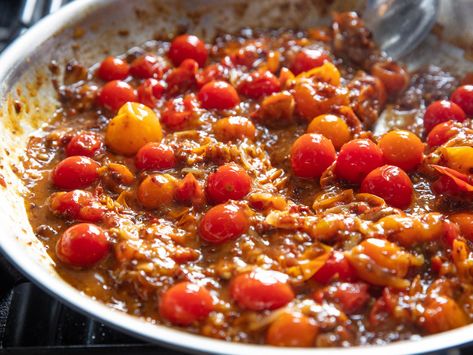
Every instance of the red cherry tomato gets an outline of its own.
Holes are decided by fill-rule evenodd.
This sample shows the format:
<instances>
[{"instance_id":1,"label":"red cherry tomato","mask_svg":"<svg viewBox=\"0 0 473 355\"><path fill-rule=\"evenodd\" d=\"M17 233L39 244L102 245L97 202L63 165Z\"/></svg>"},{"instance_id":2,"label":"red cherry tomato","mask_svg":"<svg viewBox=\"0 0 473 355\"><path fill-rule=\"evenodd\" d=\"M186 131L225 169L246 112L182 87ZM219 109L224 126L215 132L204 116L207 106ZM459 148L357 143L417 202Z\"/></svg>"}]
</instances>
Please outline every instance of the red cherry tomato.
<instances>
[{"instance_id":1,"label":"red cherry tomato","mask_svg":"<svg viewBox=\"0 0 473 355\"><path fill-rule=\"evenodd\" d=\"M130 70L130 74L136 78L145 79L149 78L153 78L160 79L163 75L165 69L165 65L162 59L154 55L150 54L145 54L145 55L138 57L131 63Z\"/></svg>"},{"instance_id":2,"label":"red cherry tomato","mask_svg":"<svg viewBox=\"0 0 473 355\"><path fill-rule=\"evenodd\" d=\"M156 104L156 100L162 97L165 89L165 85L164 83L152 78L144 80L137 90L137 98L139 102L151 108L153 108Z\"/></svg>"},{"instance_id":3,"label":"red cherry tomato","mask_svg":"<svg viewBox=\"0 0 473 355\"><path fill-rule=\"evenodd\" d=\"M134 90L128 83L117 80L106 83L98 93L98 103L102 106L112 111L116 111L127 102L136 102L137 98Z\"/></svg>"},{"instance_id":4,"label":"red cherry tomato","mask_svg":"<svg viewBox=\"0 0 473 355\"><path fill-rule=\"evenodd\" d=\"M424 124L425 132L428 133L437 125L443 122L450 120L462 122L466 119L465 113L460 106L450 101L444 100L440 101L436 101L430 104L427 108L424 115Z\"/></svg>"},{"instance_id":5,"label":"red cherry tomato","mask_svg":"<svg viewBox=\"0 0 473 355\"><path fill-rule=\"evenodd\" d=\"M186 59L193 59L198 63L200 67L204 66L207 59L208 53L206 48L204 42L194 35L189 35L185 34L177 37L172 41L168 54L175 67L178 66Z\"/></svg>"},{"instance_id":6,"label":"red cherry tomato","mask_svg":"<svg viewBox=\"0 0 473 355\"><path fill-rule=\"evenodd\" d=\"M220 110L232 108L238 104L239 104L240 100L239 96L235 89L229 84L223 81L213 81L204 85L200 90L198 94L198 98L201 103L201 106L206 109L220 109Z\"/></svg>"},{"instance_id":7,"label":"red cherry tomato","mask_svg":"<svg viewBox=\"0 0 473 355\"><path fill-rule=\"evenodd\" d=\"M193 96L188 95L184 97L179 97L166 102L161 118L161 122L165 124L168 128L172 130L176 130L183 129L190 120L192 119L194 111L196 107L196 103Z\"/></svg>"},{"instance_id":8,"label":"red cherry tomato","mask_svg":"<svg viewBox=\"0 0 473 355\"><path fill-rule=\"evenodd\" d=\"M464 111L467 116L473 116L473 85L464 85L459 87L452 93L451 97L451 101L456 104Z\"/></svg>"},{"instance_id":9,"label":"red cherry tomato","mask_svg":"<svg viewBox=\"0 0 473 355\"><path fill-rule=\"evenodd\" d=\"M229 200L240 200L248 194L251 188L251 179L244 169L235 164L227 164L219 167L215 172L210 174L207 181L206 193L211 202L217 204L225 202Z\"/></svg>"},{"instance_id":10,"label":"red cherry tomato","mask_svg":"<svg viewBox=\"0 0 473 355\"><path fill-rule=\"evenodd\" d=\"M67 192L61 192L53 194L50 199L50 208L52 212L65 218L85 221L90 222L95 222L99 221L104 217L105 209L91 193L81 190L74 190Z\"/></svg>"},{"instance_id":11,"label":"red cherry tomato","mask_svg":"<svg viewBox=\"0 0 473 355\"><path fill-rule=\"evenodd\" d=\"M100 138L95 134L91 132L83 132L74 136L71 140L66 147L66 154L69 156L73 156L78 155L91 157L95 155L96 152L100 150L102 146L102 142Z\"/></svg>"},{"instance_id":12,"label":"red cherry tomato","mask_svg":"<svg viewBox=\"0 0 473 355\"><path fill-rule=\"evenodd\" d=\"M230 295L241 308L255 311L272 310L282 307L294 299L295 295L289 284L287 275L277 271L257 269L251 272L238 275L231 281L230 288Z\"/></svg>"},{"instance_id":13,"label":"red cherry tomato","mask_svg":"<svg viewBox=\"0 0 473 355\"><path fill-rule=\"evenodd\" d=\"M209 291L204 287L188 282L182 282L173 286L162 295L159 306L159 311L161 316L175 325L186 326L206 318L213 309L213 300Z\"/></svg>"},{"instance_id":14,"label":"red cherry tomato","mask_svg":"<svg viewBox=\"0 0 473 355\"><path fill-rule=\"evenodd\" d=\"M199 233L202 239L213 244L218 244L226 242L226 241L235 239L248 231L249 223L247 216L236 206L228 204L220 204L209 209L202 219L199 226Z\"/></svg>"},{"instance_id":15,"label":"red cherry tomato","mask_svg":"<svg viewBox=\"0 0 473 355\"><path fill-rule=\"evenodd\" d=\"M173 95L184 92L188 90L193 87L196 83L196 74L198 70L198 64L195 60L191 59L185 59L178 68L173 69L169 74L166 79L167 87L168 94Z\"/></svg>"},{"instance_id":16,"label":"red cherry tomato","mask_svg":"<svg viewBox=\"0 0 473 355\"><path fill-rule=\"evenodd\" d=\"M376 169L375 169L366 176L361 185L360 191L364 193L368 193L376 195L384 199L386 203L394 207L402 209L408 208L412 201L414 193L412 183L407 174L403 170L398 167L389 165L385 165Z\"/></svg>"},{"instance_id":17,"label":"red cherry tomato","mask_svg":"<svg viewBox=\"0 0 473 355\"><path fill-rule=\"evenodd\" d=\"M93 224L87 223L82 223L73 226L66 230L59 239L56 245L56 256L64 263L72 266L85 268L92 266L104 258L108 253L110 249L110 244L101 228Z\"/></svg>"},{"instance_id":18,"label":"red cherry tomato","mask_svg":"<svg viewBox=\"0 0 473 355\"><path fill-rule=\"evenodd\" d=\"M192 173L188 173L178 184L175 193L175 197L176 201L183 203L190 203L193 205L202 205L205 201L204 192L200 184L197 180Z\"/></svg>"},{"instance_id":19,"label":"red cherry tomato","mask_svg":"<svg viewBox=\"0 0 473 355\"><path fill-rule=\"evenodd\" d=\"M327 284L334 279L337 279L341 281L348 281L350 282L356 280L356 272L342 252L337 251L333 251L332 255L329 258L321 268L314 274L313 279L318 282L323 284Z\"/></svg>"},{"instance_id":20,"label":"red cherry tomato","mask_svg":"<svg viewBox=\"0 0 473 355\"><path fill-rule=\"evenodd\" d=\"M350 183L360 183L369 172L383 164L383 156L382 152L377 145L370 140L366 139L355 139L343 145L336 161L334 171L336 176Z\"/></svg>"},{"instance_id":21,"label":"red cherry tomato","mask_svg":"<svg viewBox=\"0 0 473 355\"><path fill-rule=\"evenodd\" d=\"M322 135L317 133L309 133L301 136L294 142L291 148L291 163L294 174L299 177L306 178L320 178L323 173L336 159L336 151L331 141Z\"/></svg>"},{"instance_id":22,"label":"red cherry tomato","mask_svg":"<svg viewBox=\"0 0 473 355\"><path fill-rule=\"evenodd\" d=\"M450 120L437 125L432 129L428 135L426 142L431 147L436 147L441 145L445 143L459 133L459 129L455 125L455 121Z\"/></svg>"},{"instance_id":23,"label":"red cherry tomato","mask_svg":"<svg viewBox=\"0 0 473 355\"><path fill-rule=\"evenodd\" d=\"M254 99L258 99L264 96L270 95L281 90L279 79L270 72L268 71L260 72L262 71L255 71L244 79L239 85L238 88L239 93L250 98Z\"/></svg>"},{"instance_id":24,"label":"red cherry tomato","mask_svg":"<svg viewBox=\"0 0 473 355\"><path fill-rule=\"evenodd\" d=\"M197 84L199 88L212 81L221 81L226 79L225 68L220 63L214 63L216 64L211 64L207 66L197 73L196 76Z\"/></svg>"},{"instance_id":25,"label":"red cherry tomato","mask_svg":"<svg viewBox=\"0 0 473 355\"><path fill-rule=\"evenodd\" d=\"M338 284L328 288L326 293L326 297L334 301L339 304L344 313L351 314L356 313L362 310L362 308L366 305L370 298L368 291L369 289L369 285L363 282L359 282L355 283L344 283Z\"/></svg>"},{"instance_id":26,"label":"red cherry tomato","mask_svg":"<svg viewBox=\"0 0 473 355\"><path fill-rule=\"evenodd\" d=\"M291 71L296 75L301 73L323 65L325 61L330 61L330 58L326 51L322 49L311 49L305 48L298 52L295 56L291 67Z\"/></svg>"},{"instance_id":27,"label":"red cherry tomato","mask_svg":"<svg viewBox=\"0 0 473 355\"><path fill-rule=\"evenodd\" d=\"M128 76L129 70L129 66L126 62L121 59L115 57L109 56L102 61L96 73L99 78L105 81L119 80L123 80Z\"/></svg>"},{"instance_id":28,"label":"red cherry tomato","mask_svg":"<svg viewBox=\"0 0 473 355\"><path fill-rule=\"evenodd\" d=\"M164 143L159 143L151 142L144 145L137 153L135 159L135 164L138 169L143 170L163 170L170 169L174 167L176 163L175 158L175 154L172 148Z\"/></svg>"},{"instance_id":29,"label":"red cherry tomato","mask_svg":"<svg viewBox=\"0 0 473 355\"><path fill-rule=\"evenodd\" d=\"M56 187L64 189L78 189L88 187L97 180L99 176L98 173L99 164L90 158L82 156L71 156L58 163L52 172L52 181Z\"/></svg>"},{"instance_id":30,"label":"red cherry tomato","mask_svg":"<svg viewBox=\"0 0 473 355\"><path fill-rule=\"evenodd\" d=\"M379 147L383 153L385 163L397 166L406 171L411 171L415 169L419 166L423 159L424 146L421 140L414 134L408 131L402 130L394 130L382 136L378 143Z\"/></svg>"}]
</instances>

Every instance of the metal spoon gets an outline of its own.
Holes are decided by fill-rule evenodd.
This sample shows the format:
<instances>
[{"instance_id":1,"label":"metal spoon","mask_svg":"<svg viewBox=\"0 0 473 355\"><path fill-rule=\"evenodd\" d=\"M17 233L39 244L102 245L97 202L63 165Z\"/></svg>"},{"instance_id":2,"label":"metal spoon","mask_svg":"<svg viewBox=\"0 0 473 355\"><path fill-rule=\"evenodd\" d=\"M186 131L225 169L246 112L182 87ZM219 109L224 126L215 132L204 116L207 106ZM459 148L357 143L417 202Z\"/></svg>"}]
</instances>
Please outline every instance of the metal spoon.
<instances>
[{"instance_id":1,"label":"metal spoon","mask_svg":"<svg viewBox=\"0 0 473 355\"><path fill-rule=\"evenodd\" d=\"M380 44L380 48L393 58L398 59L413 50L428 34L432 28L436 20L439 4L439 0L368 0L363 17L368 28L373 32L375 40Z\"/></svg>"}]
</instances>

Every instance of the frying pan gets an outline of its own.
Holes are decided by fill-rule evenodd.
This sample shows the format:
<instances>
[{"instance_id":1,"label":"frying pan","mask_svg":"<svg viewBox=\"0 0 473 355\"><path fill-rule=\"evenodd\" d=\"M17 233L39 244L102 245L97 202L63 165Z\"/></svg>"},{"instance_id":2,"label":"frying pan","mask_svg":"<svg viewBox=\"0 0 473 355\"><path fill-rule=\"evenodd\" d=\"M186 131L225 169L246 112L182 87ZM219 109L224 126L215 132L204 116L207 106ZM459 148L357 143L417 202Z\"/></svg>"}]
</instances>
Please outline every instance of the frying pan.
<instances>
[{"instance_id":1,"label":"frying pan","mask_svg":"<svg viewBox=\"0 0 473 355\"><path fill-rule=\"evenodd\" d=\"M0 239L0 250L16 268L49 293L71 307L122 331L151 342L194 353L227 354L257 354L264 350L279 354L377 354L381 351L388 353L420 353L442 349L473 341L473 325L419 339L394 343L386 346L355 347L343 349L287 349L232 343L190 334L180 330L153 324L110 307L81 293L61 279L41 242L36 238L28 221L24 206L24 198L28 196L28 189L19 178L23 172L21 160L29 135L50 120L58 104L48 64L54 59L61 67L74 58L87 67L109 54L116 54L156 36L165 34L174 35L178 29L186 29L209 40L218 31L235 31L245 26L262 28L295 27L303 28L329 21L328 14L333 10L362 9L362 1L261 0L141 0L137 1L117 0L81 0L72 3L40 22L9 47L0 58L0 174L7 187L0 187L0 221L2 228ZM406 59L414 66L432 60L445 64L466 65L460 50L431 37L417 53ZM455 15L453 22L458 24L460 13L451 8L464 1L451 2L446 0L442 2L440 18L445 20L444 27L448 29L448 19ZM447 31L453 37L461 32ZM458 25L463 30L467 27Z\"/></svg>"}]
</instances>

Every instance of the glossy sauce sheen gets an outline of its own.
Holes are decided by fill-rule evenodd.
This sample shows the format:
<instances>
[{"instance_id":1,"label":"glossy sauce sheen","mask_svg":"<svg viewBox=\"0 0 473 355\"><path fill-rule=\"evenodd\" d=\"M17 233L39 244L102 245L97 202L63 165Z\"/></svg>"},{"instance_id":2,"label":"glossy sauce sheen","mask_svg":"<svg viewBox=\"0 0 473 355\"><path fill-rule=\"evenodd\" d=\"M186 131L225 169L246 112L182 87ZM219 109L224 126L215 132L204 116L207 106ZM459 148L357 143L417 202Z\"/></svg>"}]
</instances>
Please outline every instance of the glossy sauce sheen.
<instances>
[{"instance_id":1,"label":"glossy sauce sheen","mask_svg":"<svg viewBox=\"0 0 473 355\"><path fill-rule=\"evenodd\" d=\"M394 179L408 197L399 203L404 210L388 206L379 196L358 193L363 179L371 171L365 192L380 191L389 177L374 174L387 171L398 175L399 168L375 169L385 164L382 151L390 150L391 163L400 159L391 148L392 140L378 148L378 138L369 131L387 104L400 112L419 112L401 128L414 132L425 142L422 120L423 107L438 99L448 99L456 84L456 78L434 67L409 75L379 52L355 14L336 14L333 26L301 32L290 31L264 32L245 30L238 36L224 34L205 46L178 51L167 41L151 41L120 56L88 69L71 62L57 89L62 103L52 123L28 141L23 178L30 191L26 204L32 226L57 265L57 272L75 287L113 307L156 323L179 327L190 332L236 342L270 344L281 346L329 347L387 343L440 332L470 323L473 303L473 281L469 272L471 220L468 216L447 219L455 211L469 211L471 192L458 194L442 187L435 195L431 187L441 174L431 164L455 168L454 157L446 160L443 151L425 145L424 156L417 140L406 173ZM160 117L162 130L146 133L150 141L162 142L126 147L127 142L106 138L107 126L123 103L131 99L149 105ZM99 244L101 252L84 260L101 259L93 265L73 266L71 262L85 259L55 245L66 230L83 221L100 226L109 243L86 240L82 245ZM81 186L55 183L53 170L69 153L80 152L99 164L98 176L86 174ZM68 211L60 215L49 206L59 206L58 187L85 190L91 194L78 193L88 208ZM456 122L454 146L468 146L470 134L469 121ZM124 79L129 85L107 83L127 88L122 97L105 98L104 80ZM319 118L296 146L293 142L306 133L312 119L326 113L337 117ZM199 93L210 75L217 82ZM124 129L119 139L143 130ZM210 223L212 213L224 219ZM387 62L395 74L383 72ZM224 97L215 93L230 86ZM308 101L307 96L321 98L319 102ZM352 148L342 145L356 138ZM173 106L179 115L168 115ZM310 72L316 67L325 68L320 72ZM360 153L358 145L369 147ZM290 69L300 76L291 78ZM158 57L142 57L145 52ZM78 139L77 132L88 132Z\"/></svg>"}]
</instances>

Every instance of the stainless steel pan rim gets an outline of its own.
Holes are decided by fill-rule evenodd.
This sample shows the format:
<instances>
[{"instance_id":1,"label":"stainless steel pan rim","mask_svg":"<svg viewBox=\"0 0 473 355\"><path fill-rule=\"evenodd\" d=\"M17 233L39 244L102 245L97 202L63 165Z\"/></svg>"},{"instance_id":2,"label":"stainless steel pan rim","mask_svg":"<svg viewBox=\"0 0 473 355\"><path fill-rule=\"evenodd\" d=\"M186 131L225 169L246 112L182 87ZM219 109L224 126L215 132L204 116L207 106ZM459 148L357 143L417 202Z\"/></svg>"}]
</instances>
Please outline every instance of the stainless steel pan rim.
<instances>
[{"instance_id":1,"label":"stainless steel pan rim","mask_svg":"<svg viewBox=\"0 0 473 355\"><path fill-rule=\"evenodd\" d=\"M379 346L326 349L287 349L265 346L241 344L222 341L195 335L164 326L157 326L140 319L113 309L83 294L59 279L52 277L48 271L29 261L18 247L4 241L5 238L0 238L0 250L15 267L41 288L67 305L93 318L104 322L110 326L147 341L161 344L178 349L197 353L201 352L215 354L258 354L262 351L269 351L275 354L355 354L378 355L382 350L389 354L408 354L429 352L453 347L473 341L473 325L412 341L403 341L387 345ZM32 54L37 46L75 21L78 17L85 16L95 9L110 4L113 0L96 1L92 0L82 0L73 2L41 21L28 31L4 51L0 58L0 80L4 97L5 96L5 86L17 64ZM7 223L2 223L2 218L0 214L0 221L5 227L3 233L15 233Z\"/></svg>"}]
</instances>

